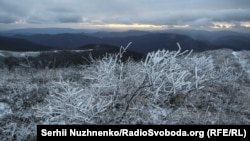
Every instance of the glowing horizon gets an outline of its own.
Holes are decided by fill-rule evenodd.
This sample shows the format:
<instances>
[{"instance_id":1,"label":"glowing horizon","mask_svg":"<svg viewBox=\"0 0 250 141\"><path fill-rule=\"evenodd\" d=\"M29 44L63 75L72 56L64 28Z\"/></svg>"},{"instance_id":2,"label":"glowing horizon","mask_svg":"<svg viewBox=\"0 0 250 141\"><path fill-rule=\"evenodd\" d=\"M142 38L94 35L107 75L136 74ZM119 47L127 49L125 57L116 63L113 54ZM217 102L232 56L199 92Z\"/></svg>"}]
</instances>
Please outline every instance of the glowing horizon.
<instances>
[{"instance_id":1,"label":"glowing horizon","mask_svg":"<svg viewBox=\"0 0 250 141\"><path fill-rule=\"evenodd\" d=\"M241 28L246 31L250 31L250 21L241 22L237 24L234 22L212 22L210 26L201 26L197 28L189 24L171 25L164 25L146 24L142 24L136 23L132 24L112 23L106 23L108 24L100 23L96 24L90 23L83 23L85 22L77 23L61 23L41 24L31 24L26 21L27 20L22 19L8 25L8 27L12 27L9 25L14 25L12 26L16 28L5 28L2 25L3 29L10 29L31 28L62 28L83 29L90 29L99 30L97 29L103 30L101 29L108 30L157 30L178 29L188 29L209 30L221 30L225 29L232 30L239 28Z\"/></svg>"}]
</instances>

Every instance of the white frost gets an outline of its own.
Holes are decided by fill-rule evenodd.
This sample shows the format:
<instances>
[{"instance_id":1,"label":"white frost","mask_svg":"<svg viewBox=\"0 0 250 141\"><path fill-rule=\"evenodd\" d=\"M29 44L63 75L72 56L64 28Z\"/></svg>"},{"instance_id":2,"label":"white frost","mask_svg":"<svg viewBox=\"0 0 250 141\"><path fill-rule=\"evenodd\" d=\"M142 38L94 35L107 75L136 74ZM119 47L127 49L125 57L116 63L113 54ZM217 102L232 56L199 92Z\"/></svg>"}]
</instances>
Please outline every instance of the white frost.
<instances>
[{"instance_id":1,"label":"white frost","mask_svg":"<svg viewBox=\"0 0 250 141\"><path fill-rule=\"evenodd\" d=\"M6 115L9 114L13 113L12 112L12 111L9 105L5 103L1 102L0 105L0 119Z\"/></svg>"},{"instance_id":2,"label":"white frost","mask_svg":"<svg viewBox=\"0 0 250 141\"><path fill-rule=\"evenodd\" d=\"M232 54L236 59L236 61L237 59L242 68L247 74L248 79L250 79L250 67L249 60L248 60L246 55L243 54L243 52L239 52L233 51Z\"/></svg>"}]
</instances>

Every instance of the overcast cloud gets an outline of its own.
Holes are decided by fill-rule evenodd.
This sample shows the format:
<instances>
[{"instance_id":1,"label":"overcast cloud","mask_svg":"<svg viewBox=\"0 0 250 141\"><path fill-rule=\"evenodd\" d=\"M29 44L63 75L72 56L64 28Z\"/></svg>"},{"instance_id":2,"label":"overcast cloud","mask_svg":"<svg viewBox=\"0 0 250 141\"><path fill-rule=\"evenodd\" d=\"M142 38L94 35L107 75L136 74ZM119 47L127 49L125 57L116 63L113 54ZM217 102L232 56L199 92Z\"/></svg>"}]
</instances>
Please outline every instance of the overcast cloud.
<instances>
[{"instance_id":1,"label":"overcast cloud","mask_svg":"<svg viewBox=\"0 0 250 141\"><path fill-rule=\"evenodd\" d=\"M187 25L194 28L205 27L210 27L214 26L214 22L220 22L229 23L240 26L240 22L250 23L250 0L0 0L0 28L12 28L32 25L43 26L57 24L62 24L74 26L74 24L91 25L122 24L137 24L160 25L166 25L170 26L177 25Z\"/></svg>"}]
</instances>

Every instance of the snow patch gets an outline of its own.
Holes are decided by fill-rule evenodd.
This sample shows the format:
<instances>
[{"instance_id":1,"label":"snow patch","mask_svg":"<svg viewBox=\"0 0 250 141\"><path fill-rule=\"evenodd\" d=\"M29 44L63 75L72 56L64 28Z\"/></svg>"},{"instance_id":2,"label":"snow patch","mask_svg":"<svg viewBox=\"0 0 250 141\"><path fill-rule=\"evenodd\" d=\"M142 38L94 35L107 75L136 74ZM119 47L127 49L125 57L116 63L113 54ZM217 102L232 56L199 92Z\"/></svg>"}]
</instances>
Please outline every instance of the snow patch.
<instances>
[{"instance_id":1,"label":"snow patch","mask_svg":"<svg viewBox=\"0 0 250 141\"><path fill-rule=\"evenodd\" d=\"M30 51L28 52L24 52L10 51L0 51L0 56L5 57L24 57L29 56L36 57L41 54L39 53L41 52L34 52Z\"/></svg>"},{"instance_id":2,"label":"snow patch","mask_svg":"<svg viewBox=\"0 0 250 141\"><path fill-rule=\"evenodd\" d=\"M0 57L5 57L5 55L4 54L0 52Z\"/></svg>"},{"instance_id":3,"label":"snow patch","mask_svg":"<svg viewBox=\"0 0 250 141\"><path fill-rule=\"evenodd\" d=\"M12 113L12 111L9 105L5 103L1 102L0 103L0 119L4 117L4 116Z\"/></svg>"}]
</instances>

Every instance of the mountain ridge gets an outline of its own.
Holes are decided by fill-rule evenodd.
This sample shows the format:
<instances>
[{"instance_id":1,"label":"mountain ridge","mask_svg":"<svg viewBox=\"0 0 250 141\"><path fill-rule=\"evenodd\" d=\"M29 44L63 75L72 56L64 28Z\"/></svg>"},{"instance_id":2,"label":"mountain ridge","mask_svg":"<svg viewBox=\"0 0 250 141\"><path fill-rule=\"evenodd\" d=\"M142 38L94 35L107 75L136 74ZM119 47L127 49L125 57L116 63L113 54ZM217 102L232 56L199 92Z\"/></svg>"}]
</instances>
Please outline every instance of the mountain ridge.
<instances>
[{"instance_id":1,"label":"mountain ridge","mask_svg":"<svg viewBox=\"0 0 250 141\"><path fill-rule=\"evenodd\" d=\"M15 38L12 42L16 42L15 39L19 38L38 45L43 46L50 47L54 49L61 50L70 50L81 49L83 46L91 44L96 44L94 45L103 44L110 45L119 47L127 44L132 41L133 43L130 48L130 49L139 53L143 53L145 54L151 51L155 51L159 49L173 50L177 50L176 42L179 42L183 48L183 50L188 50L201 51L219 49L223 48L227 48L235 50L250 50L250 34L234 32L232 31L223 31L211 32L207 31L185 30L178 30L156 31L127 30L129 31L101 31L89 33L80 32L78 33L71 33L49 34L34 34L30 35L22 34L17 34L9 36L5 35L10 39ZM5 48L0 43L0 49ZM17 43L15 48L19 48ZM25 46L25 47L29 48L29 45Z\"/></svg>"},{"instance_id":2,"label":"mountain ridge","mask_svg":"<svg viewBox=\"0 0 250 141\"><path fill-rule=\"evenodd\" d=\"M52 50L53 48L53 47L37 44L24 39L19 38L7 37L0 36L0 50L13 51L37 51Z\"/></svg>"}]
</instances>

